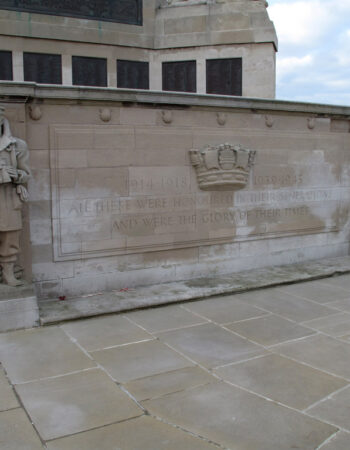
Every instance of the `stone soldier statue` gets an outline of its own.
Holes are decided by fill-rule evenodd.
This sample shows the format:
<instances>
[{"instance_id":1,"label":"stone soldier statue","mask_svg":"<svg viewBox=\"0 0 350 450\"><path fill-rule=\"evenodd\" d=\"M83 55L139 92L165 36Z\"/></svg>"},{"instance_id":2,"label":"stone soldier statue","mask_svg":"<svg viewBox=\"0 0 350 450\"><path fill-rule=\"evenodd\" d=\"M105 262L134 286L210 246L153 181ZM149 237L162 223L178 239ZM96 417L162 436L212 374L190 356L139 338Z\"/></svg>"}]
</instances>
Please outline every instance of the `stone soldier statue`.
<instances>
[{"instance_id":1,"label":"stone soldier statue","mask_svg":"<svg viewBox=\"0 0 350 450\"><path fill-rule=\"evenodd\" d=\"M2 283L12 286L17 286L23 284L20 280L16 279L14 272L14 266L20 249L19 244L20 233L22 228L22 220L21 213L22 203L28 199L28 194L24 185L31 176L28 160L29 156L27 146L25 142L12 136L8 120L4 116L4 108L0 106L0 264L2 268Z\"/></svg>"}]
</instances>

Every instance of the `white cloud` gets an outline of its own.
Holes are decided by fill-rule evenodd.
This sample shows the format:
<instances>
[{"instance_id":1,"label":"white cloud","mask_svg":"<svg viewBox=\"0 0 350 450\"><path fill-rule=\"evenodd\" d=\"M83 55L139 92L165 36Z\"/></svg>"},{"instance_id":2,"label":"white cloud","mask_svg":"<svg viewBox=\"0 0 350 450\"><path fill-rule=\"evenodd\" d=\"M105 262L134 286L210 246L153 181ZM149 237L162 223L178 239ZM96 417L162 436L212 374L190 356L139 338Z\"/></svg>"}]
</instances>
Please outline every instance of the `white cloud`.
<instances>
[{"instance_id":1,"label":"white cloud","mask_svg":"<svg viewBox=\"0 0 350 450\"><path fill-rule=\"evenodd\" d=\"M344 67L349 66L350 66L350 29L348 29L340 36L339 43L336 50L335 51L335 55L339 65Z\"/></svg>"},{"instance_id":2,"label":"white cloud","mask_svg":"<svg viewBox=\"0 0 350 450\"><path fill-rule=\"evenodd\" d=\"M305 1L281 2L277 2L269 8L269 12L270 18L274 21L280 43L284 43L308 46L312 45L323 36L324 36L334 21L334 16L330 9L327 1L323 0L303 0Z\"/></svg>"},{"instance_id":3,"label":"white cloud","mask_svg":"<svg viewBox=\"0 0 350 450\"><path fill-rule=\"evenodd\" d=\"M285 57L279 58L277 65L277 76L280 80L285 76L294 72L299 72L300 68L301 69L312 65L313 61L313 57L310 53L302 57L290 56L292 57Z\"/></svg>"},{"instance_id":4,"label":"white cloud","mask_svg":"<svg viewBox=\"0 0 350 450\"><path fill-rule=\"evenodd\" d=\"M277 98L335 104L350 104L350 30L349 26L350 0L269 0L270 6L268 10L270 17L275 24L280 44L277 56Z\"/></svg>"}]
</instances>

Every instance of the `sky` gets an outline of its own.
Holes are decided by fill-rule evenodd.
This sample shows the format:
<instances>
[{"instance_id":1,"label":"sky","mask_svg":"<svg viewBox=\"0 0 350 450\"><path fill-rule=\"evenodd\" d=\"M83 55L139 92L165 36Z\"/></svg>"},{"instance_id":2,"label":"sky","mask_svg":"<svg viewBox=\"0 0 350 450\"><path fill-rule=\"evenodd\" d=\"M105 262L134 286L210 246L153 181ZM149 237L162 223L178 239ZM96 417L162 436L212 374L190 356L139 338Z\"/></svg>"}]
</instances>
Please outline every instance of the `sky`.
<instances>
[{"instance_id":1,"label":"sky","mask_svg":"<svg viewBox=\"0 0 350 450\"><path fill-rule=\"evenodd\" d=\"M350 106L350 0L268 0L269 5L268 12L276 27L279 43L279 51L277 55L277 98L298 101L344 105Z\"/></svg>"}]
</instances>

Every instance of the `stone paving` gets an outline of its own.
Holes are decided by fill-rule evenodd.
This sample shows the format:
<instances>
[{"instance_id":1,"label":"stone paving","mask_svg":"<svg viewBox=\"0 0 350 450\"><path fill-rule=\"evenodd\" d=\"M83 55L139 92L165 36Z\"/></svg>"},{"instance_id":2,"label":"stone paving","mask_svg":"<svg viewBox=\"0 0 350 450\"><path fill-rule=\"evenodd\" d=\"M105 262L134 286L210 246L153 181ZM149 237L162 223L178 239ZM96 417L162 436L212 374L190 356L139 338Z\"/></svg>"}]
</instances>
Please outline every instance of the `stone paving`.
<instances>
[{"instance_id":1,"label":"stone paving","mask_svg":"<svg viewBox=\"0 0 350 450\"><path fill-rule=\"evenodd\" d=\"M301 283L132 312L121 315L111 315L42 328L0 334L0 450L35 450L45 448L52 450L194 450L200 449L265 450L301 449L350 450L350 274L337 277Z\"/></svg>"}]
</instances>

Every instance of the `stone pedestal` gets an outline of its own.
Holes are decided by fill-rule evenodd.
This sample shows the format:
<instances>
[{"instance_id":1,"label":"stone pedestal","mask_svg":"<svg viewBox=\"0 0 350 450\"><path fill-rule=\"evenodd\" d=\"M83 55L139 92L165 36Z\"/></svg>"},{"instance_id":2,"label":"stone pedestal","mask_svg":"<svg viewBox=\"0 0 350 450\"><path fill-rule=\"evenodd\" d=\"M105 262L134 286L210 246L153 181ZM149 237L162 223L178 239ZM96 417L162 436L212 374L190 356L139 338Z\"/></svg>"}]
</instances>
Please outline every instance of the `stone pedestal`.
<instances>
[{"instance_id":1,"label":"stone pedestal","mask_svg":"<svg viewBox=\"0 0 350 450\"><path fill-rule=\"evenodd\" d=\"M39 322L39 313L36 295L32 284L28 284L18 287L12 287L0 284L0 332L3 332L18 329L38 326Z\"/></svg>"}]
</instances>

